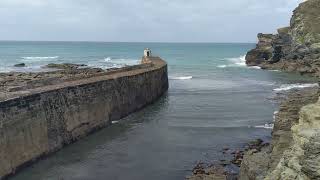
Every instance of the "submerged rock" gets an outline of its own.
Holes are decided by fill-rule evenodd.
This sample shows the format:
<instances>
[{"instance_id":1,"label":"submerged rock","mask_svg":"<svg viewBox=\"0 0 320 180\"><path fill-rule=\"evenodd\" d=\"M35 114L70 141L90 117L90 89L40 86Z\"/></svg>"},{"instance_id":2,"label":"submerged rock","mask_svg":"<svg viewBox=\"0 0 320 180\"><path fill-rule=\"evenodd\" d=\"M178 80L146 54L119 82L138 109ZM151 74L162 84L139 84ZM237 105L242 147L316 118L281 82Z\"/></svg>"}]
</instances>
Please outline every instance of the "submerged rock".
<instances>
[{"instance_id":1,"label":"submerged rock","mask_svg":"<svg viewBox=\"0 0 320 180\"><path fill-rule=\"evenodd\" d=\"M24 63L18 63L20 64L15 64L14 67L25 67L27 65Z\"/></svg>"}]
</instances>

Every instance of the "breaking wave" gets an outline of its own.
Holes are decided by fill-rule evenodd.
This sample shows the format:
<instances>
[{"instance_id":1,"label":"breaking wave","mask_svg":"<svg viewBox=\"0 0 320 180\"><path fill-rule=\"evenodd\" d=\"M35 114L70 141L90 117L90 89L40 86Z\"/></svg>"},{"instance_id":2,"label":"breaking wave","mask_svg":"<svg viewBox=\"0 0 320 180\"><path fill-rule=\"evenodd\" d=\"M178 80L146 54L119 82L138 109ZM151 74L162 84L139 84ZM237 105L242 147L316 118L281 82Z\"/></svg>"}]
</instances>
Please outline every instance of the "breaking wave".
<instances>
[{"instance_id":1,"label":"breaking wave","mask_svg":"<svg viewBox=\"0 0 320 180\"><path fill-rule=\"evenodd\" d=\"M112 60L112 58L110 57L108 57L103 60L107 62L108 62Z\"/></svg>"},{"instance_id":2,"label":"breaking wave","mask_svg":"<svg viewBox=\"0 0 320 180\"><path fill-rule=\"evenodd\" d=\"M301 89L311 87L316 87L320 86L316 83L312 83L314 84L288 84L282 85L278 88L277 88L273 90L278 92L281 91L288 91L294 89Z\"/></svg>"},{"instance_id":3,"label":"breaking wave","mask_svg":"<svg viewBox=\"0 0 320 180\"><path fill-rule=\"evenodd\" d=\"M234 64L234 65L241 66L246 66L246 59L245 61L246 55L241 56L236 58L227 58L227 60L228 60Z\"/></svg>"},{"instance_id":4,"label":"breaking wave","mask_svg":"<svg viewBox=\"0 0 320 180\"><path fill-rule=\"evenodd\" d=\"M216 67L221 68L236 67L247 67L245 57L246 59L246 55L244 55L239 57L233 58L226 58L225 61L226 59L229 63L230 64L219 65ZM260 67L256 66L251 66L247 68L256 69L261 69Z\"/></svg>"},{"instance_id":5,"label":"breaking wave","mask_svg":"<svg viewBox=\"0 0 320 180\"><path fill-rule=\"evenodd\" d=\"M261 67L257 66L250 66L247 68L254 69L261 69Z\"/></svg>"},{"instance_id":6,"label":"breaking wave","mask_svg":"<svg viewBox=\"0 0 320 180\"><path fill-rule=\"evenodd\" d=\"M140 60L136 59L131 59L119 58L105 57L107 58L102 58L99 60L95 60L91 61L88 65L92 67L100 68L104 69L117 68L121 68L126 66L130 66L137 65L140 63Z\"/></svg>"},{"instance_id":7,"label":"breaking wave","mask_svg":"<svg viewBox=\"0 0 320 180\"><path fill-rule=\"evenodd\" d=\"M255 126L255 128L259 128L268 129L273 129L274 128L274 124L267 124L263 125Z\"/></svg>"},{"instance_id":8,"label":"breaking wave","mask_svg":"<svg viewBox=\"0 0 320 180\"><path fill-rule=\"evenodd\" d=\"M58 56L50 56L48 57L21 57L22 59L27 60L39 60L52 59L56 59L60 57Z\"/></svg>"},{"instance_id":9,"label":"breaking wave","mask_svg":"<svg viewBox=\"0 0 320 180\"><path fill-rule=\"evenodd\" d=\"M193 76L183 76L181 77L171 77L168 79L175 80L189 80L193 78Z\"/></svg>"},{"instance_id":10,"label":"breaking wave","mask_svg":"<svg viewBox=\"0 0 320 180\"><path fill-rule=\"evenodd\" d=\"M225 68L229 66L227 65L219 65L216 67L221 68Z\"/></svg>"},{"instance_id":11,"label":"breaking wave","mask_svg":"<svg viewBox=\"0 0 320 180\"><path fill-rule=\"evenodd\" d=\"M273 115L273 119L274 123L276 120L276 118L279 113L279 111L275 111Z\"/></svg>"}]
</instances>

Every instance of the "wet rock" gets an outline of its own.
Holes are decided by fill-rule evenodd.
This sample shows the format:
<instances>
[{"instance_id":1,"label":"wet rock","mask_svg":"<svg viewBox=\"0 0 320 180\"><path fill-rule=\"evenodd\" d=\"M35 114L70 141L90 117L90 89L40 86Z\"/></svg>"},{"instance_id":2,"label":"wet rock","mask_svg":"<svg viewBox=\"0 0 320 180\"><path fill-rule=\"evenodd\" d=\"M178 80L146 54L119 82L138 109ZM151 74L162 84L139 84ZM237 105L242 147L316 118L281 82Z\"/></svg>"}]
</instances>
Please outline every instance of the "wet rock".
<instances>
[{"instance_id":1,"label":"wet rock","mask_svg":"<svg viewBox=\"0 0 320 180\"><path fill-rule=\"evenodd\" d=\"M223 167L219 166L213 166L211 165L206 167L205 164L199 162L193 171L193 175L185 178L187 179L185 180L227 180L227 176L225 171Z\"/></svg>"},{"instance_id":2,"label":"wet rock","mask_svg":"<svg viewBox=\"0 0 320 180\"><path fill-rule=\"evenodd\" d=\"M88 65L82 64L74 64L68 63L58 64L52 63L45 66L47 68L64 69L76 69L80 67L84 67Z\"/></svg>"},{"instance_id":3,"label":"wet rock","mask_svg":"<svg viewBox=\"0 0 320 180\"><path fill-rule=\"evenodd\" d=\"M14 67L25 67L27 65L24 63L18 63L20 64L15 64Z\"/></svg>"}]
</instances>

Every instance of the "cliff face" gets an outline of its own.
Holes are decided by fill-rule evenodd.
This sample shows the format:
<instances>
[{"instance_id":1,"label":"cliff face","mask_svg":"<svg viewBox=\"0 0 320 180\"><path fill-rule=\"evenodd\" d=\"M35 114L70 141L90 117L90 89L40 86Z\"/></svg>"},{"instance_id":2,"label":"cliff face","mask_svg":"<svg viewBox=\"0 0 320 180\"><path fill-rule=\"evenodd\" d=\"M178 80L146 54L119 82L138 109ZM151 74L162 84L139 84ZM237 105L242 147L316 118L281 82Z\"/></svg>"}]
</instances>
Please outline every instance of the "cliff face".
<instances>
[{"instance_id":1,"label":"cliff face","mask_svg":"<svg viewBox=\"0 0 320 180\"><path fill-rule=\"evenodd\" d=\"M309 104L316 103L319 97L319 92L318 88L309 88L297 92L293 92L289 94L287 98L281 103L279 111L276 115L274 129L272 133L272 138L271 145L263 148L260 152L253 153L249 151L245 155L242 164L241 163L240 178L241 180L262 179L266 178L266 176L271 176L271 173L283 163L279 161L285 157L285 151L291 150L291 146L294 146L295 142L295 133L291 128L302 121L299 115L300 109ZM277 177L273 176L270 180L295 179L295 178L288 176ZM308 162L302 162L300 163L308 166ZM314 154L318 151L310 149ZM318 170L320 170L320 166L317 166ZM299 163L301 162L296 161L295 163ZM283 172L282 169L278 171Z\"/></svg>"},{"instance_id":2,"label":"cliff face","mask_svg":"<svg viewBox=\"0 0 320 180\"><path fill-rule=\"evenodd\" d=\"M314 179L320 179L320 108L319 91L317 87L312 89L307 89L289 94L287 99L281 103L279 112L276 116L275 125L272 134L272 139L270 147L265 147L259 152L253 153L248 151L245 155L241 165L240 176L241 180L261 179L272 180L288 180L301 179L305 180ZM246 57L246 63L250 66L259 66L265 69L276 69L291 72L298 72L302 74L311 74L320 78L320 0L308 0L301 4L294 11L289 27L278 29L278 34L258 34L259 41L255 49L249 51Z\"/></svg>"},{"instance_id":3,"label":"cliff face","mask_svg":"<svg viewBox=\"0 0 320 180\"><path fill-rule=\"evenodd\" d=\"M298 8L295 9L289 27L278 29L278 34L259 34L258 37L259 41L255 49L248 52L246 59L247 65L252 66L259 66L265 69L277 69L292 72L298 72L304 74L308 73L320 77L320 4L320 0L309 0L300 4Z\"/></svg>"},{"instance_id":4,"label":"cliff face","mask_svg":"<svg viewBox=\"0 0 320 180\"><path fill-rule=\"evenodd\" d=\"M319 157L320 149L320 99L317 103L305 106L301 109L299 123L293 126L292 129L293 142L291 148L284 152L283 156L280 161L276 168L271 173L267 175L266 180L287 179L302 179L306 180L313 179L320 179L320 155Z\"/></svg>"}]
</instances>

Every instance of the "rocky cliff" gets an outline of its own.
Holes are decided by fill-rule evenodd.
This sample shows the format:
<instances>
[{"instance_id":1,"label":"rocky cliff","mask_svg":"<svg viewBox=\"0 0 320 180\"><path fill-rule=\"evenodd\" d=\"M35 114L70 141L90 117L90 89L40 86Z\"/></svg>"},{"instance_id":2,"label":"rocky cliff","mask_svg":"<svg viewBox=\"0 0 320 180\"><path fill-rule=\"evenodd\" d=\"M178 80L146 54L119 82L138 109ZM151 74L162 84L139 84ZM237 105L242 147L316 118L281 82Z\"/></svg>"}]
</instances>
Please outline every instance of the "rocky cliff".
<instances>
[{"instance_id":1,"label":"rocky cliff","mask_svg":"<svg viewBox=\"0 0 320 180\"><path fill-rule=\"evenodd\" d=\"M298 72L302 74L311 74L320 78L320 4L320 0L309 0L300 4L298 8L295 9L289 27L282 28L278 29L278 34L259 34L258 39L259 41L255 49L252 50L247 53L246 60L247 65L252 66L259 66L265 69L276 69L291 72Z\"/></svg>"},{"instance_id":2,"label":"rocky cliff","mask_svg":"<svg viewBox=\"0 0 320 180\"><path fill-rule=\"evenodd\" d=\"M281 176L277 173L285 172L279 167L288 165L288 161L285 160L287 152L295 152L292 148L297 145L296 130L292 127L300 126L300 124L305 124L303 119L305 115L310 116L318 116L315 114L311 114L309 110L309 104L316 103L320 95L318 88L308 88L303 90L295 92L291 92L283 102L281 103L279 111L276 115L274 129L272 133L272 140L270 145L262 148L261 151L249 151L245 153L241 166L240 173L240 180L247 180L264 179L267 177L272 180L293 179L298 179L288 175ZM309 145L310 154L316 154L320 151L316 151L317 145L312 142ZM290 163L300 164L304 166L314 165L306 161L303 162L293 158L294 160ZM317 124L315 117L308 123L313 123ZM304 125L305 130L312 130L305 126ZM320 170L320 166L315 167L315 169ZM306 110L300 112L301 108ZM316 128L320 128L320 127L314 126ZM314 105L315 106L320 105L318 104ZM310 149L314 144L314 147ZM309 177L309 173L307 173Z\"/></svg>"},{"instance_id":3,"label":"rocky cliff","mask_svg":"<svg viewBox=\"0 0 320 180\"><path fill-rule=\"evenodd\" d=\"M299 179L303 180L320 179L320 109L319 88L312 88L290 93L286 99L281 103L279 112L276 116L275 125L272 134L272 140L270 145L261 149L261 151L249 151L245 153L241 166L240 175L241 180L261 179L272 180L290 180ZM259 41L255 49L249 51L246 57L246 63L250 66L259 66L264 69L275 69L290 72L298 72L302 74L309 74L320 77L320 0L309 0L302 3L294 11L289 27L278 29L278 34L258 34Z\"/></svg>"},{"instance_id":4,"label":"rocky cliff","mask_svg":"<svg viewBox=\"0 0 320 180\"><path fill-rule=\"evenodd\" d=\"M280 161L276 167L272 172L267 175L266 180L270 180L301 179L305 180L314 179L320 179L320 155L319 157L320 149L320 99L317 103L305 106L301 109L300 114L299 122L291 128L291 131L293 139L291 147L283 153L282 157Z\"/></svg>"}]
</instances>

